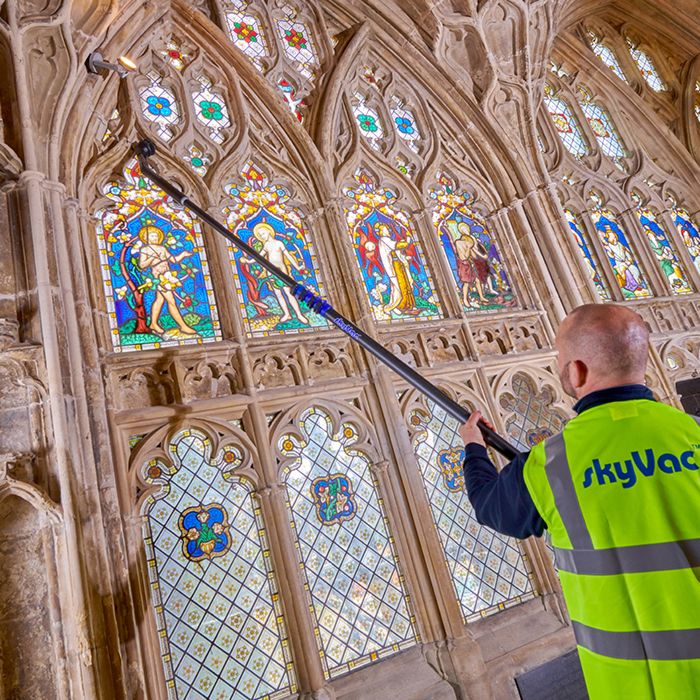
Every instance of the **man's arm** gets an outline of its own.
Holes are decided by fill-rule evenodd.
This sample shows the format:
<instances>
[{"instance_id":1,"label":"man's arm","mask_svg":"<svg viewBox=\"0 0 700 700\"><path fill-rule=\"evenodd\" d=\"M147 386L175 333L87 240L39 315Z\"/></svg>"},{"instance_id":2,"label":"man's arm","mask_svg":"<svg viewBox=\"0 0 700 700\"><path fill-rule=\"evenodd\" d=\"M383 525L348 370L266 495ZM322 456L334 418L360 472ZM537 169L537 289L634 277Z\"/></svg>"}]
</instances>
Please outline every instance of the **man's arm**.
<instances>
[{"instance_id":1,"label":"man's arm","mask_svg":"<svg viewBox=\"0 0 700 700\"><path fill-rule=\"evenodd\" d=\"M524 482L523 468L530 453L520 454L499 473L489 458L480 432L476 425L481 416L479 412L474 412L467 423L459 431L465 441L464 475L467 492L478 522L503 534L523 539L532 535L541 536L546 526L535 506Z\"/></svg>"}]
</instances>

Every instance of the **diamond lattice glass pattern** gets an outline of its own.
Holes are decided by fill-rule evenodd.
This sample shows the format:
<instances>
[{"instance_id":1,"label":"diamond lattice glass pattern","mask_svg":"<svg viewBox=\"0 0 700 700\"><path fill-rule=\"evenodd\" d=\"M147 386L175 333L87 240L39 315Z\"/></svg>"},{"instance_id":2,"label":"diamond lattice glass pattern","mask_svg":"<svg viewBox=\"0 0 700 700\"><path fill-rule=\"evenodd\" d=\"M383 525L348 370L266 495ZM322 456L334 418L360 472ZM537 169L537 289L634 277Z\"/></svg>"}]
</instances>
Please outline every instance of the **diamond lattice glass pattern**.
<instances>
[{"instance_id":1,"label":"diamond lattice glass pattern","mask_svg":"<svg viewBox=\"0 0 700 700\"><path fill-rule=\"evenodd\" d=\"M598 272L598 267L595 258L577 218L570 210L565 209L564 213L570 229L582 257L587 274L592 281L601 300L610 301L611 297L606 283Z\"/></svg>"},{"instance_id":2,"label":"diamond lattice glass pattern","mask_svg":"<svg viewBox=\"0 0 700 700\"><path fill-rule=\"evenodd\" d=\"M225 20L229 35L235 46L241 50L253 63L260 71L263 67L262 59L268 56L267 42L259 20L256 16L247 11L247 3L241 2L234 2L224 14Z\"/></svg>"},{"instance_id":3,"label":"diamond lattice glass pattern","mask_svg":"<svg viewBox=\"0 0 700 700\"><path fill-rule=\"evenodd\" d=\"M221 144L224 140L223 130L231 125L226 105L222 95L213 91L211 81L204 75L198 77L199 89L192 93L192 97L195 107L198 120L208 128L209 136L214 142Z\"/></svg>"},{"instance_id":4,"label":"diamond lattice glass pattern","mask_svg":"<svg viewBox=\"0 0 700 700\"><path fill-rule=\"evenodd\" d=\"M277 20L277 28L285 54L293 63L302 75L308 79L314 79L318 63L314 46L308 29L303 22L291 18L297 14L290 8L286 9L287 18Z\"/></svg>"},{"instance_id":5,"label":"diamond lattice glass pattern","mask_svg":"<svg viewBox=\"0 0 700 700\"><path fill-rule=\"evenodd\" d=\"M391 117L393 121L396 132L401 139L404 140L411 149L416 152L418 151L418 143L421 137L414 114L409 109L405 107L402 101L394 97L391 112Z\"/></svg>"},{"instance_id":6,"label":"diamond lattice glass pattern","mask_svg":"<svg viewBox=\"0 0 700 700\"><path fill-rule=\"evenodd\" d=\"M480 525L477 521L465 490L462 469L464 455L463 444L458 432L459 423L431 402L426 410L416 409L408 418L415 431L413 444L434 520L464 619L468 622L522 602L535 596L523 556L516 541Z\"/></svg>"},{"instance_id":7,"label":"diamond lattice glass pattern","mask_svg":"<svg viewBox=\"0 0 700 700\"><path fill-rule=\"evenodd\" d=\"M564 146L570 153L578 158L588 153L588 149L579 125L568 104L562 99L556 96L550 85L545 84L545 92L544 99L545 105L552 119L554 125Z\"/></svg>"},{"instance_id":8,"label":"diamond lattice glass pattern","mask_svg":"<svg viewBox=\"0 0 700 700\"><path fill-rule=\"evenodd\" d=\"M144 466L145 481L162 488L147 499L144 505L144 534L149 574L169 698L190 699L234 697L244 699L278 698L296 690L275 578L269 567L270 557L259 505L247 483L234 475L243 458L237 446L225 447L212 457L210 440L197 431L184 430L177 434L169 447L171 467L156 458Z\"/></svg>"},{"instance_id":9,"label":"diamond lattice glass pattern","mask_svg":"<svg viewBox=\"0 0 700 700\"><path fill-rule=\"evenodd\" d=\"M652 60L648 54L637 47L628 38L627 43L630 54L648 85L656 92L666 91L667 87L661 79Z\"/></svg>"},{"instance_id":10,"label":"diamond lattice glass pattern","mask_svg":"<svg viewBox=\"0 0 700 700\"><path fill-rule=\"evenodd\" d=\"M579 104L585 116L588 123L595 135L598 143L603 153L607 156L613 158L620 158L625 156L626 152L617 131L607 110L585 98L579 100Z\"/></svg>"},{"instance_id":11,"label":"diamond lattice glass pattern","mask_svg":"<svg viewBox=\"0 0 700 700\"><path fill-rule=\"evenodd\" d=\"M693 261L693 263L700 274L700 232L692 220L688 211L682 207L674 206L672 210L676 228Z\"/></svg>"},{"instance_id":12,"label":"diamond lattice glass pattern","mask_svg":"<svg viewBox=\"0 0 700 700\"><path fill-rule=\"evenodd\" d=\"M415 644L414 619L383 508L383 502L377 493L368 458L361 452L352 448L358 436L351 423L342 423L338 434L333 435L331 419L323 410L311 408L302 417L299 425L305 437L302 442L293 434L283 436L278 444L282 454L297 460L284 470L292 522L298 538L299 552L317 626L317 637L326 676L334 677L361 665Z\"/></svg>"},{"instance_id":13,"label":"diamond lattice glass pattern","mask_svg":"<svg viewBox=\"0 0 700 700\"><path fill-rule=\"evenodd\" d=\"M626 83L627 79L624 74L614 51L601 42L599 37L594 32L589 32L589 39L590 45L595 55L599 57L602 62L612 70L614 74Z\"/></svg>"},{"instance_id":14,"label":"diamond lattice glass pattern","mask_svg":"<svg viewBox=\"0 0 700 700\"><path fill-rule=\"evenodd\" d=\"M158 136L164 141L169 141L174 136L173 126L180 122L180 109L174 93L162 84L162 77L154 72L150 72L147 76L150 82L139 89L139 93L143 115L155 124Z\"/></svg>"}]
</instances>

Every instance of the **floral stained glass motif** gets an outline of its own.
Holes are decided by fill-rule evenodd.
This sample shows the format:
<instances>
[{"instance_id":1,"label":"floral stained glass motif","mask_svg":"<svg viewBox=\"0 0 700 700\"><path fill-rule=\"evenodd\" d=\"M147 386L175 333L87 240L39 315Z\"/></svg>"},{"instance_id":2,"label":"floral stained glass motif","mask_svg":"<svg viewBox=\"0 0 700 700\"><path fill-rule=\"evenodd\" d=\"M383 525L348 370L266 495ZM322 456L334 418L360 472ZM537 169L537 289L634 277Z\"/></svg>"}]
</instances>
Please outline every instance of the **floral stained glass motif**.
<instances>
[{"instance_id":1,"label":"floral stained glass motif","mask_svg":"<svg viewBox=\"0 0 700 700\"><path fill-rule=\"evenodd\" d=\"M225 101L221 95L213 91L211 81L204 75L200 75L197 80L199 84L198 90L192 93L192 98L195 106L197 118L208 130L209 136L214 142L221 144L225 141L224 131L231 123Z\"/></svg>"},{"instance_id":2,"label":"floral stained glass motif","mask_svg":"<svg viewBox=\"0 0 700 700\"><path fill-rule=\"evenodd\" d=\"M595 135L600 148L605 155L614 159L626 156L626 152L618 133L607 110L592 101L592 95L588 89L583 86L579 86L578 93L579 103L588 123Z\"/></svg>"},{"instance_id":3,"label":"floral stained glass motif","mask_svg":"<svg viewBox=\"0 0 700 700\"><path fill-rule=\"evenodd\" d=\"M225 188L232 201L224 209L227 225L233 232L271 262L318 295L323 295L323 288L318 270L318 262L302 214L289 204L290 193L281 186L270 184L266 175L250 161L242 172L240 181ZM327 327L327 322L320 316L301 306L289 288L232 244L229 251L237 283L238 297L246 331L249 336L266 336L272 333L289 333Z\"/></svg>"},{"instance_id":4,"label":"floral stained glass motif","mask_svg":"<svg viewBox=\"0 0 700 700\"><path fill-rule=\"evenodd\" d=\"M457 286L460 291L464 311L492 310L515 306L515 300L505 266L492 234L483 218L471 208L473 197L465 192L459 193L455 192L455 183L443 173L439 178L440 187L432 190L429 195L434 202L432 218Z\"/></svg>"},{"instance_id":5,"label":"floral stained glass motif","mask_svg":"<svg viewBox=\"0 0 700 700\"><path fill-rule=\"evenodd\" d=\"M147 483L161 488L146 498L143 510L143 528L149 575L169 699L233 697L252 700L284 697L295 691L295 680L274 572L270 568L269 548L259 505L247 482L234 474L244 457L237 446L225 446L214 456L209 438L195 430L184 430L175 435L169 447L170 465L156 458L144 465L143 478Z\"/></svg>"},{"instance_id":6,"label":"floral stained glass motif","mask_svg":"<svg viewBox=\"0 0 700 700\"><path fill-rule=\"evenodd\" d=\"M655 66L650 56L636 45L631 39L627 38L626 41L630 54L648 85L656 92L666 91L667 87L661 79Z\"/></svg>"},{"instance_id":7,"label":"floral stained glass motif","mask_svg":"<svg viewBox=\"0 0 700 700\"><path fill-rule=\"evenodd\" d=\"M224 15L228 33L234 45L242 51L253 63L259 70L263 69L263 59L269 55L266 39L259 20L255 15L247 11L248 3L237 0L230 4Z\"/></svg>"},{"instance_id":8,"label":"floral stained glass motif","mask_svg":"<svg viewBox=\"0 0 700 700\"><path fill-rule=\"evenodd\" d=\"M180 109L174 93L168 88L163 86L161 76L154 72L150 72L147 76L150 82L142 86L139 90L142 112L146 119L154 122L158 136L166 142L172 139L174 132L172 127L178 124L180 120Z\"/></svg>"},{"instance_id":9,"label":"floral stained glass motif","mask_svg":"<svg viewBox=\"0 0 700 700\"><path fill-rule=\"evenodd\" d=\"M290 82L285 79L280 79L278 82L278 87L290 110L296 117L300 123L303 121L303 116L301 108L306 106L304 100L298 97L295 88Z\"/></svg>"},{"instance_id":10,"label":"floral stained glass motif","mask_svg":"<svg viewBox=\"0 0 700 700\"><path fill-rule=\"evenodd\" d=\"M588 277L592 281L597 293L601 300L606 301L611 301L611 296L606 283L599 273L597 264L594 255L588 243L587 238L575 214L566 208L564 212L569 227L583 260Z\"/></svg>"},{"instance_id":11,"label":"floral stained glass motif","mask_svg":"<svg viewBox=\"0 0 700 700\"><path fill-rule=\"evenodd\" d=\"M218 317L199 225L186 210L175 206L164 193L148 184L142 177L135 160L126 165L124 182L111 182L103 191L116 204L97 213L97 231L101 265L114 350L136 350L202 342L221 339Z\"/></svg>"},{"instance_id":12,"label":"floral stained glass motif","mask_svg":"<svg viewBox=\"0 0 700 700\"><path fill-rule=\"evenodd\" d=\"M673 294L677 295L688 294L693 292L686 275L681 267L675 250L669 240L666 232L661 224L657 221L655 213L649 209L638 206L637 214L655 256L663 273L667 280Z\"/></svg>"},{"instance_id":13,"label":"floral stained glass motif","mask_svg":"<svg viewBox=\"0 0 700 700\"><path fill-rule=\"evenodd\" d=\"M188 148L187 153L184 158L189 164L192 170L201 177L207 174L208 169L211 164L211 157L195 145L191 144Z\"/></svg>"},{"instance_id":14,"label":"floral stained glass motif","mask_svg":"<svg viewBox=\"0 0 700 700\"><path fill-rule=\"evenodd\" d=\"M696 81L695 85L694 94L694 112L697 120L700 122L700 81Z\"/></svg>"},{"instance_id":15,"label":"floral stained glass motif","mask_svg":"<svg viewBox=\"0 0 700 700\"><path fill-rule=\"evenodd\" d=\"M689 213L685 208L674 205L672 209L675 224L677 230L693 261L695 267L700 275L700 232L691 218Z\"/></svg>"},{"instance_id":16,"label":"floral stained glass motif","mask_svg":"<svg viewBox=\"0 0 700 700\"><path fill-rule=\"evenodd\" d=\"M417 152L418 148L418 142L422 138L416 122L415 117L411 111L405 107L402 101L394 97L392 107L390 112L394 125L397 134L412 150Z\"/></svg>"},{"instance_id":17,"label":"floral stained glass motif","mask_svg":"<svg viewBox=\"0 0 700 700\"><path fill-rule=\"evenodd\" d=\"M184 51L182 47L174 38L170 37L167 41L164 48L159 51L160 56L167 62L174 67L177 71L182 72L191 60L192 56L188 53Z\"/></svg>"},{"instance_id":18,"label":"floral stained glass motif","mask_svg":"<svg viewBox=\"0 0 700 700\"><path fill-rule=\"evenodd\" d=\"M359 93L355 93L353 103L353 112L361 133L368 141L371 147L377 151L380 147L382 138L384 137L384 131L381 119L377 111L366 104L365 97Z\"/></svg>"},{"instance_id":19,"label":"floral stained glass motif","mask_svg":"<svg viewBox=\"0 0 700 700\"><path fill-rule=\"evenodd\" d=\"M295 11L288 5L284 10L286 16L276 22L283 49L287 57L305 78L314 79L318 66L318 61L309 31L305 24L297 19Z\"/></svg>"},{"instance_id":20,"label":"floral stained glass motif","mask_svg":"<svg viewBox=\"0 0 700 700\"><path fill-rule=\"evenodd\" d=\"M358 441L358 433L352 423L343 423L335 434L330 415L321 409L310 408L300 418L301 439L294 434L283 435L278 447L290 463L283 469L292 523L298 538L300 558L310 597L325 674L330 678L415 644L417 639L414 619L388 525L367 456L351 446ZM337 487L334 494L327 487L334 482Z\"/></svg>"},{"instance_id":21,"label":"floral stained glass motif","mask_svg":"<svg viewBox=\"0 0 700 700\"><path fill-rule=\"evenodd\" d=\"M407 213L394 207L395 194L392 190L379 188L372 176L364 170L358 170L355 177L358 184L357 188L344 188L344 194L347 199L345 214L360 270L374 318L378 321L393 322L408 319L437 319L442 317L432 279L424 263L424 259L411 218Z\"/></svg>"},{"instance_id":22,"label":"floral stained glass motif","mask_svg":"<svg viewBox=\"0 0 700 700\"><path fill-rule=\"evenodd\" d=\"M524 559L516 540L499 534L478 524L464 487L461 471L464 455L463 445L458 432L458 423L442 409L430 402L426 410L417 408L408 417L414 433L413 444L428 500L463 617L468 622L535 597Z\"/></svg>"},{"instance_id":23,"label":"floral stained glass motif","mask_svg":"<svg viewBox=\"0 0 700 700\"><path fill-rule=\"evenodd\" d=\"M554 125L565 148L573 155L578 158L588 153L588 149L579 124L570 107L564 100L558 97L551 86L545 82L544 95L544 102Z\"/></svg>"},{"instance_id":24,"label":"floral stained glass motif","mask_svg":"<svg viewBox=\"0 0 700 700\"><path fill-rule=\"evenodd\" d=\"M601 200L597 197L593 200L599 205L591 212L591 216L606 254L613 269L615 277L625 299L631 299L652 296L649 286L642 273L630 245L626 234L611 211L603 208Z\"/></svg>"},{"instance_id":25,"label":"floral stained glass motif","mask_svg":"<svg viewBox=\"0 0 700 700\"><path fill-rule=\"evenodd\" d=\"M594 32L589 32L588 37L591 48L595 54L607 67L611 69L616 76L627 83L627 79L613 50L606 46Z\"/></svg>"}]
</instances>

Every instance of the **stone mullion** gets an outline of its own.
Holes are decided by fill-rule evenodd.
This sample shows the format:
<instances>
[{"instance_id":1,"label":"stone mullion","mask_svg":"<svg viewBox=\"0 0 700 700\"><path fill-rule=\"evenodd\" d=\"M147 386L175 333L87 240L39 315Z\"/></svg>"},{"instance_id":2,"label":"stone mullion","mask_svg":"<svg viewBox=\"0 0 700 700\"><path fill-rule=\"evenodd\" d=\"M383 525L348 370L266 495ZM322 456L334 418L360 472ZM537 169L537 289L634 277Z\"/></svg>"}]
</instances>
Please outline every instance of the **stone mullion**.
<instances>
[{"instance_id":1,"label":"stone mullion","mask_svg":"<svg viewBox=\"0 0 700 700\"><path fill-rule=\"evenodd\" d=\"M671 211L669 209L665 209L659 212L660 223L666 232L669 240L677 253L683 268L693 287L696 292L700 291L700 271L696 266L685 244L678 233Z\"/></svg>"},{"instance_id":2,"label":"stone mullion","mask_svg":"<svg viewBox=\"0 0 700 700\"><path fill-rule=\"evenodd\" d=\"M250 405L249 415L252 426L252 437L258 451L262 473L262 482L258 491L277 584L284 611L284 618L300 694L304 697L308 693L314 694L321 691L329 692L315 637L315 626L310 607L308 594L302 581L298 555L298 544L291 528L285 488L277 472L277 460L270 443L270 435L264 412L259 405Z\"/></svg>"}]
</instances>

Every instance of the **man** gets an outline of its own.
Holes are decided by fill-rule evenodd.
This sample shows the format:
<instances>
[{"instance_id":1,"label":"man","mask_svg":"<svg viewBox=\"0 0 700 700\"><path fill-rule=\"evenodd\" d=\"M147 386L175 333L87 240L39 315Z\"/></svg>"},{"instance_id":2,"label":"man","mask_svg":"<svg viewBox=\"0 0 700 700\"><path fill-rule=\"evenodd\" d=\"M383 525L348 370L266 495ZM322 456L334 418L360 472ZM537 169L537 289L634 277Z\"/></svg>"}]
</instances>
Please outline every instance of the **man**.
<instances>
[{"instance_id":1,"label":"man","mask_svg":"<svg viewBox=\"0 0 700 700\"><path fill-rule=\"evenodd\" d=\"M497 473L487 455L477 423L481 416L477 411L459 431L465 442L465 484L479 522L505 534L523 538L549 529L590 698L653 698L700 698L700 420L656 401L643 384L648 352L648 332L641 318L629 308L613 305L585 305L574 310L561 324L556 341L560 379L565 392L579 400L574 407L577 413L560 434L547 439Z\"/></svg>"}]
</instances>

